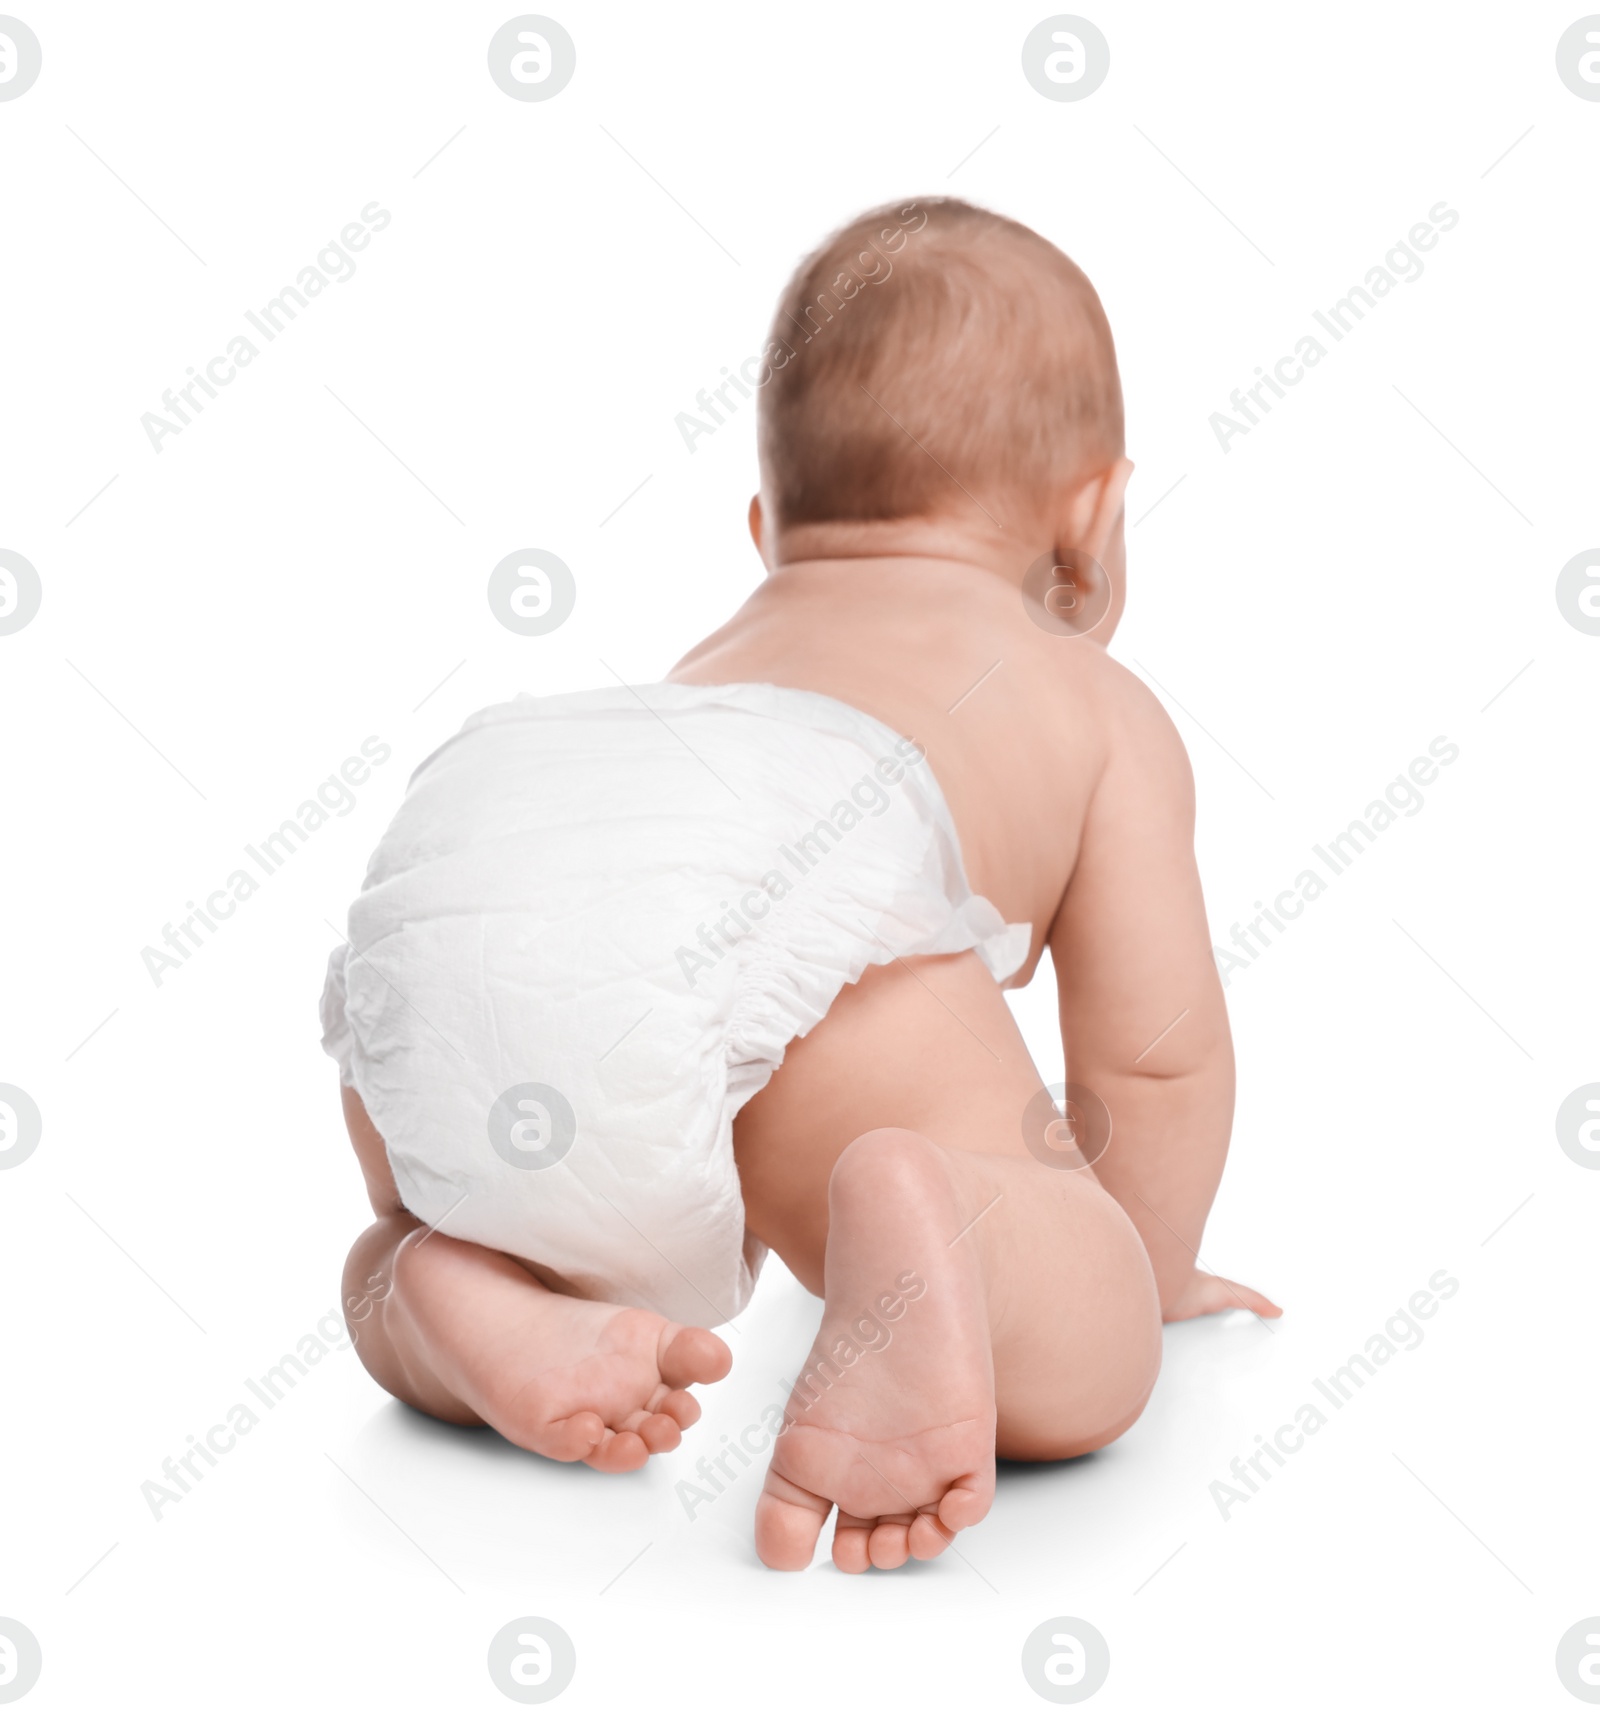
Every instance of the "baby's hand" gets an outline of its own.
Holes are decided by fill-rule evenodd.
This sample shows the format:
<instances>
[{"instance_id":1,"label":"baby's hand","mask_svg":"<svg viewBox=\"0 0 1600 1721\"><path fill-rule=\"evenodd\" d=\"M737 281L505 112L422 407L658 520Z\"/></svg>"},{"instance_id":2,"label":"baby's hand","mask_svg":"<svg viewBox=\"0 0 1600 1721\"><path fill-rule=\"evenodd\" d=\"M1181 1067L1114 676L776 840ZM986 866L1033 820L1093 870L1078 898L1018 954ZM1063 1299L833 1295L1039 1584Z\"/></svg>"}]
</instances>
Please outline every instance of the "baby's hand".
<instances>
[{"instance_id":1,"label":"baby's hand","mask_svg":"<svg viewBox=\"0 0 1600 1721\"><path fill-rule=\"evenodd\" d=\"M1186 1285L1163 1310L1163 1321L1170 1323L1241 1307L1263 1317L1280 1317L1283 1311L1267 1297L1248 1287L1197 1270Z\"/></svg>"}]
</instances>

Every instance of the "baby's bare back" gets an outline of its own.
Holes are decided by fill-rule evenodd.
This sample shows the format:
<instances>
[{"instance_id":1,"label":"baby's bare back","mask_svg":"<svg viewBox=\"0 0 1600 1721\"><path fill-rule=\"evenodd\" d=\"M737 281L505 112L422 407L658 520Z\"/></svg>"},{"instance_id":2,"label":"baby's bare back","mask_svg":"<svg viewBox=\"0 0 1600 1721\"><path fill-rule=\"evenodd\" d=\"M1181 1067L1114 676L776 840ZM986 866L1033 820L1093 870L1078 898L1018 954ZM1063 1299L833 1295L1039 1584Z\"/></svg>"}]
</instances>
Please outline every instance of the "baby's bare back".
<instances>
[{"instance_id":1,"label":"baby's bare back","mask_svg":"<svg viewBox=\"0 0 1600 1721\"><path fill-rule=\"evenodd\" d=\"M1193 852L1193 779L1180 737L1152 692L1093 640L1045 631L1029 617L1018 586L968 563L896 557L785 564L732 619L685 658L670 678L702 684L763 681L815 690L853 705L923 744L955 818L970 883L1010 921L1032 923L1031 959L1007 984L1025 984L1046 946L1053 961L1067 1074L1114 1120L1116 1148L1095 1162L1095 1177L1125 1208L1147 1247L1165 1308L1181 1308L1195 1280L1194 1251L1225 1157L1234 1086L1231 1046ZM799 1161L792 1148L837 1108L854 1109L833 1137L933 1108L929 1128L1020 1153L1017 1121L1040 1081L991 982L973 963L940 977L938 997L893 966L864 980L789 1056L766 1090L741 1112L735 1135L750 1204L746 1160L771 1135L778 1166ZM769 1205L780 1226L794 1194L784 1183ZM939 1035L952 1017L967 1030ZM872 1010L886 1019L876 1042Z\"/></svg>"},{"instance_id":2,"label":"baby's bare back","mask_svg":"<svg viewBox=\"0 0 1600 1721\"><path fill-rule=\"evenodd\" d=\"M1103 709L1119 678L1129 679L1094 641L1046 632L1028 618L1019 589L994 574L947 562L904 559L894 564L835 561L792 565L766 581L731 620L688 654L667 679L704 685L759 681L812 690L845 702L921 743L952 811L972 889L992 900L1008 922L1029 922L1034 930L1028 961L1010 983L1021 986L1031 977L1075 866L1089 800L1101 776L1114 731Z\"/></svg>"}]
</instances>

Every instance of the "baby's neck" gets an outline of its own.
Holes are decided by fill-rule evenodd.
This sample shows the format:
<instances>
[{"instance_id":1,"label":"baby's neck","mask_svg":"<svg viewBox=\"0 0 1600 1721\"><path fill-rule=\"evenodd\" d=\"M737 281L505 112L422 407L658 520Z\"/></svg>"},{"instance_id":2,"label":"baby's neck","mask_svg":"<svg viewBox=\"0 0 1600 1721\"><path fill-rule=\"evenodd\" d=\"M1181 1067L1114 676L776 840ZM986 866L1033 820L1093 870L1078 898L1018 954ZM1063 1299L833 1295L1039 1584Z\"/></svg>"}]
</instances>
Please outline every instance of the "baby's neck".
<instances>
[{"instance_id":1,"label":"baby's neck","mask_svg":"<svg viewBox=\"0 0 1600 1721\"><path fill-rule=\"evenodd\" d=\"M769 577L836 567L847 567L858 579L874 568L893 574L933 566L994 574L1016 586L1032 562L1047 546L1043 541L1036 546L1002 530L939 519L915 520L840 522L792 527L779 533L769 564Z\"/></svg>"}]
</instances>

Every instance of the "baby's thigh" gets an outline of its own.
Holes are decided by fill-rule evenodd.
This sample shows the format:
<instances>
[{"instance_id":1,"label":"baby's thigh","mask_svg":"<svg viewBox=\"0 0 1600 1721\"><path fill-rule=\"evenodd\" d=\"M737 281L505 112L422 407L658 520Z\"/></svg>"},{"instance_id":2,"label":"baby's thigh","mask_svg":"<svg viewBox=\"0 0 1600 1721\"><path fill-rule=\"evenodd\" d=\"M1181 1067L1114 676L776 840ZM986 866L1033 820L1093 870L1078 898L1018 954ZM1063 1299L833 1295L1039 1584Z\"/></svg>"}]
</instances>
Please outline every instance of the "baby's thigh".
<instances>
[{"instance_id":1,"label":"baby's thigh","mask_svg":"<svg viewBox=\"0 0 1600 1721\"><path fill-rule=\"evenodd\" d=\"M341 1086L341 1101L346 1126L358 1159L373 1210L381 1219L404 1210L388 1159L385 1142L368 1115L364 1102L354 1088Z\"/></svg>"},{"instance_id":2,"label":"baby's thigh","mask_svg":"<svg viewBox=\"0 0 1600 1721\"><path fill-rule=\"evenodd\" d=\"M821 1024L789 1045L780 1069L735 1119L734 1139L748 1226L780 1255L807 1287L820 1293L827 1228L827 1188L834 1164L849 1143L874 1128L897 1127L918 1131L943 1146L984 1153L1024 1154L1023 1112L1044 1085L1000 989L974 952L951 956L917 957L870 968L857 984L842 991Z\"/></svg>"}]
</instances>

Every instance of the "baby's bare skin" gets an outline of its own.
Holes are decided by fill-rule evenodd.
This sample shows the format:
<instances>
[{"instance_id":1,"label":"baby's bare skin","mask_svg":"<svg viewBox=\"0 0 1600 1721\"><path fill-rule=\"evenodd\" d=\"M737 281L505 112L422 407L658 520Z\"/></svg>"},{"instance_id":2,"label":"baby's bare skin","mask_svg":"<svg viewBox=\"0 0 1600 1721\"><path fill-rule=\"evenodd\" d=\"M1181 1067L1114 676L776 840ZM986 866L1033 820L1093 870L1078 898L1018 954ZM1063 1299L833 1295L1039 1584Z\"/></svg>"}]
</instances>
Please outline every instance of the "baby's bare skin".
<instances>
[{"instance_id":1,"label":"baby's bare skin","mask_svg":"<svg viewBox=\"0 0 1600 1721\"><path fill-rule=\"evenodd\" d=\"M974 955L887 964L847 991L735 1121L747 1221L828 1304L821 1331L837 1330L892 1266L940 1262L955 1280L975 1266L997 1407L991 1451L1019 1459L1067 1456L1107 1443L1136 1419L1156 1379L1160 1323L1237 1305L1276 1315L1267 1298L1196 1271L1194 1254L1225 1159L1233 1097L1232 1050L1192 852L1193 785L1182 743L1153 694L1104 652L1126 598L1121 499L1131 467L1121 461L1067 491L1031 523L1002 528L978 506L958 518L771 531L755 502L750 527L770 575L740 613L680 664L671 678L702 683L770 681L832 694L921 742L953 812L971 884L1011 921L1033 924L1029 960L1008 985L1027 984L1047 943L1056 969L1068 1075L1107 1102L1115 1143L1092 1173L1055 1171L1027 1154L1021 1117L1043 1083L993 983ZM820 1427L881 1445L889 1426L929 1439L907 1405L912 1332L951 1399L966 1400L980 1369L947 1313L942 1334L930 1302L907 1313L908 1345L868 1359L810 1405L790 1403L797 1427L777 1442L757 1528L758 1552L771 1565L805 1565L831 1501L841 1507L833 1557L852 1570L938 1552L938 1537L980 1517L992 1493L992 1463L963 1477L942 1454L919 1479L888 1488L868 1461L843 1488L803 1431ZM1021 600L1022 573L1056 544L1088 550L1105 585L1077 596L1100 624L1082 638L1046 631ZM840 1153L892 1159L899 1185L982 1219L952 1248L917 1230L915 1199L872 1202L858 1187L872 1180ZM842 1208L866 1207L853 1252L837 1243ZM954 1516L939 1502L965 1487Z\"/></svg>"},{"instance_id":2,"label":"baby's bare skin","mask_svg":"<svg viewBox=\"0 0 1600 1721\"><path fill-rule=\"evenodd\" d=\"M834 1560L846 1571L933 1557L992 1504L995 1455L1033 1460L1087 1452L1115 1438L1139 1416L1159 1368L1161 1322L1237 1307L1277 1315L1268 1298L1197 1270L1194 1257L1225 1158L1234 1090L1231 1046L1192 854L1193 787L1183 746L1154 696L1103 649L1124 605L1122 499L1130 467L1120 460L1002 528L981 505L935 520L775 530L754 503L750 526L770 576L735 618L681 661L669 679L702 684L769 682L835 696L921 742L951 808L972 888L1034 933L1020 986L1051 948L1069 1079L1098 1093L1113 1117L1113 1144L1093 1170L1061 1171L1029 1155L1022 1113L1043 1085L997 987L974 954L877 965L846 991L736 1119L735 1142L748 1224L826 1304L817 1342L779 1438L756 1519L757 1552L770 1567L802 1568L835 1504ZM356 1096L346 1089L346 1111L379 1220L355 1245L344 1282L359 1350L372 1374L400 1398L453 1421L486 1421L531 1450L608 1469L636 1469L699 1416L687 1386L724 1375L729 1353L713 1333L557 1295L523 1262L422 1230L400 1207L381 1144ZM1085 638L1046 632L1026 615L1019 582L1036 557L1064 544L1088 551L1104 572L1104 620ZM887 1344L830 1373L817 1367L908 1273L927 1289L902 1306Z\"/></svg>"}]
</instances>

